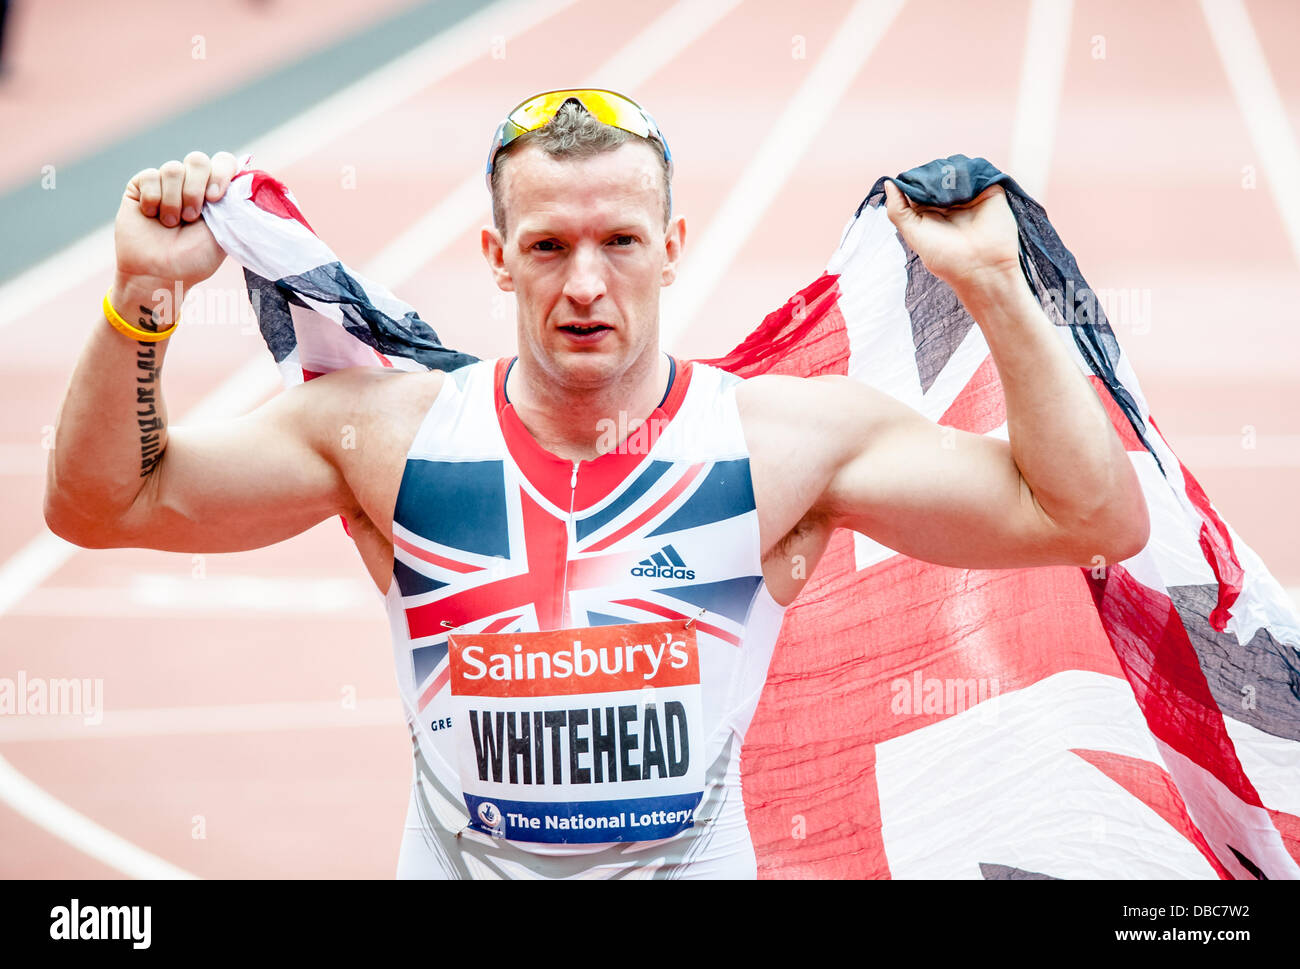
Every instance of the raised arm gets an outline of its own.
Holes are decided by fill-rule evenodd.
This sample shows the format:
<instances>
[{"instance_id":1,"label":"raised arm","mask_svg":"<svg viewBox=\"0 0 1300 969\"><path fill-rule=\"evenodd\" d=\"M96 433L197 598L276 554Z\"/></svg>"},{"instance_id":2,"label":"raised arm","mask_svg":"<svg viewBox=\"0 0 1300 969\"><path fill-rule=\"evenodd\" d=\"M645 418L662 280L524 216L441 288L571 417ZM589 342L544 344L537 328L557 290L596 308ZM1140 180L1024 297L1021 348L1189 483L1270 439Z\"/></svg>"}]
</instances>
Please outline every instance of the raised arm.
<instances>
[{"instance_id":1,"label":"raised arm","mask_svg":"<svg viewBox=\"0 0 1300 969\"><path fill-rule=\"evenodd\" d=\"M799 381L804 387L773 390L787 402L823 415L817 422L821 434L835 441L834 449L792 442L791 464L819 468L820 489L805 517L810 521L856 530L895 550L926 561L961 568L1009 568L1054 565L1093 566L1121 561L1144 547L1148 529L1145 505L1134 473L1110 424L1088 428L1074 420L1055 422L1016 421L1013 405L1008 404L1008 421L1017 423L1022 433L1009 428L1013 443L938 425L893 398L844 376ZM1060 439L1029 455L1039 437ZM1090 385L1080 376L1083 391L1097 402ZM1116 438L1117 455L1110 455L1109 438ZM784 383L798 378L759 378Z\"/></svg>"},{"instance_id":2,"label":"raised arm","mask_svg":"<svg viewBox=\"0 0 1300 969\"><path fill-rule=\"evenodd\" d=\"M231 421L186 428L169 428L160 374L173 337L150 343L122 333L101 312L74 371L56 423L55 443L48 459L44 517L53 532L83 547L129 546L193 552L235 551L269 545L302 531L332 515L347 513L356 505L327 445L339 422L333 411L369 379L363 375L330 375L281 394L251 414ZM199 215L203 201L220 199L235 172L235 159L227 152L211 158L198 152L135 175L126 187L115 225L117 269L109 300L126 322L146 331L166 328L185 291L215 273L225 256Z\"/></svg>"},{"instance_id":3,"label":"raised arm","mask_svg":"<svg viewBox=\"0 0 1300 969\"><path fill-rule=\"evenodd\" d=\"M1016 224L1000 187L991 189L969 206L942 212L914 210L888 182L890 218L932 272L949 282L982 329L999 373L1007 404L1009 442L938 426L901 402L848 378L756 378L748 390L750 407L768 429L780 427L789 468L802 468L803 496L793 495L784 477L772 476L767 505L808 510L795 522L774 519L770 547L780 554L782 536L846 526L903 553L939 564L969 568L1005 568L1065 564L1085 566L1116 562L1139 552L1150 534L1147 509L1136 473L1094 390L1068 353L1026 283L1018 266Z\"/></svg>"}]
</instances>

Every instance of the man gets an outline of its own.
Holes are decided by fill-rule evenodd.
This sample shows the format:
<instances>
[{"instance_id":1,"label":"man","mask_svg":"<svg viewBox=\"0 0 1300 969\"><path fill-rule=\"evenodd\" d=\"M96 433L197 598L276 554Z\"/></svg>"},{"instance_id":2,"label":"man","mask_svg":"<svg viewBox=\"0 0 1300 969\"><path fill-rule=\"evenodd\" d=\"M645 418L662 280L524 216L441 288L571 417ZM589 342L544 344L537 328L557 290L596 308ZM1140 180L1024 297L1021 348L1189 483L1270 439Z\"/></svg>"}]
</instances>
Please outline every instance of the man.
<instances>
[{"instance_id":1,"label":"man","mask_svg":"<svg viewBox=\"0 0 1300 969\"><path fill-rule=\"evenodd\" d=\"M1149 535L1146 507L1135 473L1098 399L1043 315L1019 269L1017 227L999 187L961 208L922 211L888 184L888 215L931 272L949 284L984 330L1007 401L1009 442L940 428L901 403L845 377L739 379L710 367L677 361L659 349L659 289L673 283L686 241L685 219L671 216L671 153L651 116L614 92L549 92L524 101L497 130L488 164L494 223L482 230L482 250L498 287L518 295L518 356L441 373L354 368L317 377L234 422L167 429L158 376L173 322L154 308L156 291L186 290L212 275L225 256L199 216L204 202L220 199L236 171L233 156L193 154L131 179L116 220L117 274L61 410L47 481L46 520L56 533L86 547L137 546L196 553L265 547L340 514L391 614L398 678L415 744L416 770L399 875L417 877L563 875L752 876L756 866L739 790L740 746L760 693L783 610L798 594L836 528L851 528L917 559L974 569L1116 562L1138 553ZM340 426L355 427L357 447L342 447ZM143 399L158 417L136 418Z\"/></svg>"}]
</instances>

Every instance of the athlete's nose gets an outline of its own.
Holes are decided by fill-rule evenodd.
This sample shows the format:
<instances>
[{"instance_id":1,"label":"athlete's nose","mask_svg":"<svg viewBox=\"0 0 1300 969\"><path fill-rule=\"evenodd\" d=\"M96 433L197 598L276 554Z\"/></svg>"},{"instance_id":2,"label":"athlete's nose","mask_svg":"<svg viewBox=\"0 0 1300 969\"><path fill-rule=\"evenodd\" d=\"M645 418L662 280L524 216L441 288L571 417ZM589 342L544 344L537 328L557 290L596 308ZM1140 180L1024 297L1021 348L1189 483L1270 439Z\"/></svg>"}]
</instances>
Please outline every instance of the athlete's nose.
<instances>
[{"instance_id":1,"label":"athlete's nose","mask_svg":"<svg viewBox=\"0 0 1300 969\"><path fill-rule=\"evenodd\" d=\"M600 253L592 246L578 245L573 251L569 264L564 289L564 295L577 305L589 305L605 293L604 268Z\"/></svg>"}]
</instances>

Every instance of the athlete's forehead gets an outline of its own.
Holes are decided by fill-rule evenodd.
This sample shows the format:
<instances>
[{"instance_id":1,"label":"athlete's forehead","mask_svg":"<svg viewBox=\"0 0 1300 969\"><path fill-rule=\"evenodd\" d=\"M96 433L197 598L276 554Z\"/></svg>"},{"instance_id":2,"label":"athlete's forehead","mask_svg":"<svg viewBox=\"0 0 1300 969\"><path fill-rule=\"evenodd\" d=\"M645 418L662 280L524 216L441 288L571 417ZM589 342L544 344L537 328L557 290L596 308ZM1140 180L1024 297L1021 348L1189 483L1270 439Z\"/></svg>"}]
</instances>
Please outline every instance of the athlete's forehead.
<instances>
[{"instance_id":1,"label":"athlete's forehead","mask_svg":"<svg viewBox=\"0 0 1300 969\"><path fill-rule=\"evenodd\" d=\"M662 177L657 157L644 145L628 142L617 149L583 157L554 157L539 149L527 147L503 170L505 199L511 227L517 236L527 233L599 232L631 227L653 228L663 217Z\"/></svg>"}]
</instances>

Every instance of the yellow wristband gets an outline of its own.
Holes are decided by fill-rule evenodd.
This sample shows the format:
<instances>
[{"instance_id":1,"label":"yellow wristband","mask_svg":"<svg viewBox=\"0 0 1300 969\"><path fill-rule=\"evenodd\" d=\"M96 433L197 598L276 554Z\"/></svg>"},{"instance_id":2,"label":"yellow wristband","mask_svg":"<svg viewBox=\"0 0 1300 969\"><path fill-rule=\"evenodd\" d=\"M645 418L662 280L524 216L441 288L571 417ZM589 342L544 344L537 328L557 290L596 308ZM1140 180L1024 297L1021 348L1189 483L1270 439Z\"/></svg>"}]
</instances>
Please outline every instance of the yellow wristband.
<instances>
[{"instance_id":1,"label":"yellow wristband","mask_svg":"<svg viewBox=\"0 0 1300 969\"><path fill-rule=\"evenodd\" d=\"M157 342L168 338L179 324L179 313L172 324L164 330L156 331L149 331L141 329L129 323L117 313L111 302L112 287L110 287L103 300L103 313L110 324L121 333L135 340L143 342Z\"/></svg>"}]
</instances>

